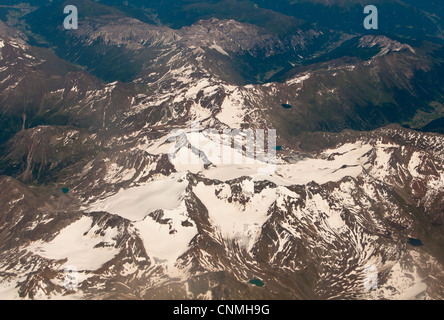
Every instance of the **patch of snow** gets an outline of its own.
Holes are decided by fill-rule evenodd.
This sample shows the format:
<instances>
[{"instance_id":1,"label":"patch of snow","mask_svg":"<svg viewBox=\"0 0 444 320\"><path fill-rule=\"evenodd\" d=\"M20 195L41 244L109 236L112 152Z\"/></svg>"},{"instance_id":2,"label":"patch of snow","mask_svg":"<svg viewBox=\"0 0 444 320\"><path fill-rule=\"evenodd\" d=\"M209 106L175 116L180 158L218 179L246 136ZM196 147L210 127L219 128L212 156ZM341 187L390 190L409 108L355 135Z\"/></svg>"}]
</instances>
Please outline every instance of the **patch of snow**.
<instances>
[{"instance_id":1,"label":"patch of snow","mask_svg":"<svg viewBox=\"0 0 444 320\"><path fill-rule=\"evenodd\" d=\"M97 270L105 263L110 260L119 252L114 246L102 247L94 247L100 243L110 243L117 234L117 229L110 229L106 230L106 234L102 236L95 235L91 228L93 220L91 217L82 217L82 218L63 229L60 232L52 241L48 242L39 241L33 243L26 249L45 258L58 260L68 258L67 265L71 265L75 266L80 270Z\"/></svg>"},{"instance_id":2,"label":"patch of snow","mask_svg":"<svg viewBox=\"0 0 444 320\"><path fill-rule=\"evenodd\" d=\"M373 149L371 145L358 143L354 144L347 144L335 149L328 150L322 155L325 157L334 153L338 153L332 161L325 158L313 159L305 159L293 164L277 164L275 172L265 179L280 185L286 186L291 185L304 185L313 181L322 184L332 181L339 181L347 176L356 177L362 173L363 166L368 160L367 152ZM225 181L235 179L244 176L250 176L259 181L264 180L263 176L257 174L259 167L256 163L249 165L229 165L212 168L203 173L207 178Z\"/></svg>"},{"instance_id":3,"label":"patch of snow","mask_svg":"<svg viewBox=\"0 0 444 320\"><path fill-rule=\"evenodd\" d=\"M307 80L312 76L310 75L312 74L308 73L301 76L298 76L294 78L287 81L286 84L289 85L298 84L302 83L306 80Z\"/></svg>"},{"instance_id":4,"label":"patch of snow","mask_svg":"<svg viewBox=\"0 0 444 320\"><path fill-rule=\"evenodd\" d=\"M185 190L188 185L187 179L183 175L177 174L164 179L152 182L139 186L130 188L125 190L121 190L116 194L104 200L98 202L89 207L88 212L95 212L103 211L118 215L132 221L142 221L150 213L158 209L169 210L177 208L185 194Z\"/></svg>"},{"instance_id":5,"label":"patch of snow","mask_svg":"<svg viewBox=\"0 0 444 320\"><path fill-rule=\"evenodd\" d=\"M168 210L163 210L163 214L162 219L169 220L166 224L157 223L152 217L148 216L143 220L135 223L135 227L145 246L147 253L155 263L165 264L169 275L179 275L180 271L175 268L175 263L180 256L188 250L190 241L194 238L197 233L197 229L195 225L189 226L183 226L182 223L188 220L187 208L183 200L176 209ZM163 200L167 201L168 197Z\"/></svg>"},{"instance_id":6,"label":"patch of snow","mask_svg":"<svg viewBox=\"0 0 444 320\"><path fill-rule=\"evenodd\" d=\"M259 236L263 225L267 221L268 217L267 213L270 206L278 197L277 190L268 188L264 189L260 194L251 194L254 189L253 181L249 181L253 188L247 186L243 186L247 194L250 188L250 198L244 207L237 202L229 203L226 201L225 197L230 195L231 192L227 184L221 191L219 186L207 186L203 183L199 183L193 190L196 195L202 202L208 210L209 216L212 222L218 229L222 236L225 238L238 240L240 244L250 250ZM219 191L219 195L216 195L216 191Z\"/></svg>"},{"instance_id":7,"label":"patch of snow","mask_svg":"<svg viewBox=\"0 0 444 320\"><path fill-rule=\"evenodd\" d=\"M221 112L215 117L219 120L227 125L231 128L239 128L244 121L245 113L244 107L245 102L239 89L235 89L234 91L225 98L221 106Z\"/></svg>"},{"instance_id":8,"label":"patch of snow","mask_svg":"<svg viewBox=\"0 0 444 320\"><path fill-rule=\"evenodd\" d=\"M229 55L223 48L216 44L214 44L208 48L213 49L214 49L218 51L220 53L224 55L229 56Z\"/></svg>"}]
</instances>

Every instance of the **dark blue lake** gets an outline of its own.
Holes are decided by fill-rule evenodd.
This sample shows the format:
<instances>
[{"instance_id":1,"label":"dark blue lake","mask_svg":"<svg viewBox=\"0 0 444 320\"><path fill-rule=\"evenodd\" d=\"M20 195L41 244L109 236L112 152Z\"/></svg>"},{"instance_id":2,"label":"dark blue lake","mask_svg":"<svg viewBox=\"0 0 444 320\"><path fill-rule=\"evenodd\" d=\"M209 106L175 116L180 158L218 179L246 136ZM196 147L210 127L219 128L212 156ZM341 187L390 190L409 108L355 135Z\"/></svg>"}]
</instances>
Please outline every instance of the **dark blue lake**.
<instances>
[{"instance_id":1,"label":"dark blue lake","mask_svg":"<svg viewBox=\"0 0 444 320\"><path fill-rule=\"evenodd\" d=\"M408 244L412 245L413 246L423 246L423 244L421 240L419 239L412 238L408 238Z\"/></svg>"},{"instance_id":2,"label":"dark blue lake","mask_svg":"<svg viewBox=\"0 0 444 320\"><path fill-rule=\"evenodd\" d=\"M249 283L255 285L259 287L263 287L264 285L264 284L261 280L257 279L252 279L254 280L250 280Z\"/></svg>"}]
</instances>

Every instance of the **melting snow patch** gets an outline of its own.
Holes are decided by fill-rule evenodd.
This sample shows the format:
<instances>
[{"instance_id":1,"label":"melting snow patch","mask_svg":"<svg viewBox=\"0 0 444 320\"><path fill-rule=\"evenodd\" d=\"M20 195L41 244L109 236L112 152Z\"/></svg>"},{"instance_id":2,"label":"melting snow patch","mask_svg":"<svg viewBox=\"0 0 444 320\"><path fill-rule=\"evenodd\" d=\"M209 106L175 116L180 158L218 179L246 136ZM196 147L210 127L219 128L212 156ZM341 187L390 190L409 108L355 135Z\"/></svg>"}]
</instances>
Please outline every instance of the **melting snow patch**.
<instances>
[{"instance_id":1,"label":"melting snow patch","mask_svg":"<svg viewBox=\"0 0 444 320\"><path fill-rule=\"evenodd\" d=\"M95 204L89 208L89 212L99 211L103 211L118 215L132 221L141 221L150 213L158 209L169 210L174 209L178 207L184 195L188 182L183 175L174 175L166 179L148 183L148 184L119 191L117 194Z\"/></svg>"},{"instance_id":2,"label":"melting snow patch","mask_svg":"<svg viewBox=\"0 0 444 320\"><path fill-rule=\"evenodd\" d=\"M200 81L194 86L189 89L185 95L186 98L192 99L196 99L198 93L203 89L212 85L208 79L203 79Z\"/></svg>"},{"instance_id":3,"label":"melting snow patch","mask_svg":"<svg viewBox=\"0 0 444 320\"><path fill-rule=\"evenodd\" d=\"M243 123L243 119L245 115L245 110L243 110L245 103L241 93L240 93L239 89L236 89L224 99L221 108L221 112L216 116L218 120L232 128L239 128L242 123Z\"/></svg>"},{"instance_id":4,"label":"melting snow patch","mask_svg":"<svg viewBox=\"0 0 444 320\"><path fill-rule=\"evenodd\" d=\"M189 244L197 233L197 229L193 223L188 221L187 208L183 200L178 208L170 210L164 210L161 219L164 223L158 222L148 215L143 221L136 222L135 226L145 246L147 253L155 263L166 264L169 275L177 275L181 274L175 269L175 263L180 256L188 250ZM190 223L185 224L186 220Z\"/></svg>"},{"instance_id":5,"label":"melting snow patch","mask_svg":"<svg viewBox=\"0 0 444 320\"><path fill-rule=\"evenodd\" d=\"M223 48L216 44L214 44L208 48L213 49L214 49L218 51L220 53L224 55L229 56L229 55Z\"/></svg>"},{"instance_id":6,"label":"melting snow patch","mask_svg":"<svg viewBox=\"0 0 444 320\"><path fill-rule=\"evenodd\" d=\"M286 84L289 85L298 84L302 83L306 80L308 80L311 76L311 74L309 73L298 77L296 77L292 79L287 81Z\"/></svg>"},{"instance_id":7,"label":"melting snow patch","mask_svg":"<svg viewBox=\"0 0 444 320\"><path fill-rule=\"evenodd\" d=\"M377 298L383 297L387 299L398 300L415 300L420 295L425 293L427 289L427 285L423 281L423 279L419 276L417 272L416 267L413 266L412 272L406 270L402 268L400 262L397 262L392 268L390 272L390 276L386 284L371 294L372 297Z\"/></svg>"},{"instance_id":8,"label":"melting snow patch","mask_svg":"<svg viewBox=\"0 0 444 320\"><path fill-rule=\"evenodd\" d=\"M422 162L421 155L419 152L414 152L412 155L408 165L408 169L411 175L416 178L421 176L418 171Z\"/></svg>"},{"instance_id":9,"label":"melting snow patch","mask_svg":"<svg viewBox=\"0 0 444 320\"><path fill-rule=\"evenodd\" d=\"M107 229L105 236L99 236L95 235L91 228L93 221L91 217L83 217L67 227L61 230L59 234L51 241L47 243L41 241L31 244L28 248L28 250L45 258L58 260L68 258L67 265L71 265L75 266L80 270L96 270L101 267L104 263L112 259L118 253L118 249L114 248L113 246L96 248L95 246L100 243L108 243L114 241L111 239L117 235L117 229Z\"/></svg>"},{"instance_id":10,"label":"melting snow patch","mask_svg":"<svg viewBox=\"0 0 444 320\"><path fill-rule=\"evenodd\" d=\"M268 209L278 197L276 189L265 189L259 194L250 194L250 199L244 206L236 202L231 203L227 203L225 197L231 195L227 186L220 191L219 195L216 195L216 186L206 186L200 182L193 190L196 195L203 203L208 210L209 214L211 220L218 229L224 238L233 239L237 240L249 250L254 244L260 234L263 224L267 221L268 217L267 213ZM243 187L246 192L254 190L254 185L252 181L248 181Z\"/></svg>"},{"instance_id":11,"label":"melting snow patch","mask_svg":"<svg viewBox=\"0 0 444 320\"><path fill-rule=\"evenodd\" d=\"M339 181L347 176L356 177L362 173L363 167L368 161L367 153L372 149L372 145L358 143L352 144L347 144L335 149L328 150L319 159L306 159L293 164L280 164L276 165L276 170L274 174L266 177L266 179L278 185L286 186L291 185L304 185L313 181L317 183L322 184L332 181ZM243 165L221 166L205 171L205 176L211 179L218 179L224 181L238 178L244 176L250 176L259 181L264 180L264 176L257 173L260 166L254 164L252 165Z\"/></svg>"}]
</instances>

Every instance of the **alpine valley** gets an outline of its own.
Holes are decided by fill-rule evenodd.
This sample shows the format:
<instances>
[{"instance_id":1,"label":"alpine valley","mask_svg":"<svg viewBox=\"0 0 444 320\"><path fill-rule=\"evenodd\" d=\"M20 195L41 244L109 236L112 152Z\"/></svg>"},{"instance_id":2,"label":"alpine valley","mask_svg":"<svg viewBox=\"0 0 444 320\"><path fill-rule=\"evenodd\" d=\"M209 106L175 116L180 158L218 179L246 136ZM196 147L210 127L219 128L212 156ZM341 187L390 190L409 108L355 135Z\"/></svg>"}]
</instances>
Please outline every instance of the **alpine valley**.
<instances>
[{"instance_id":1,"label":"alpine valley","mask_svg":"<svg viewBox=\"0 0 444 320\"><path fill-rule=\"evenodd\" d=\"M444 299L444 5L442 1L396 0L375 1L347 0L210 0L126 0L1 0L0 13L0 299ZM266 133L276 129L277 143L271 172L264 158L255 159L243 148L237 148L230 132ZM379 7L379 30L365 30L363 9L368 3ZM78 7L78 29L66 30L63 26L65 5ZM245 161L238 163L220 161L221 154L236 154ZM75 268L75 285L67 285L66 267ZM185 155L195 159L189 164L179 161Z\"/></svg>"}]
</instances>

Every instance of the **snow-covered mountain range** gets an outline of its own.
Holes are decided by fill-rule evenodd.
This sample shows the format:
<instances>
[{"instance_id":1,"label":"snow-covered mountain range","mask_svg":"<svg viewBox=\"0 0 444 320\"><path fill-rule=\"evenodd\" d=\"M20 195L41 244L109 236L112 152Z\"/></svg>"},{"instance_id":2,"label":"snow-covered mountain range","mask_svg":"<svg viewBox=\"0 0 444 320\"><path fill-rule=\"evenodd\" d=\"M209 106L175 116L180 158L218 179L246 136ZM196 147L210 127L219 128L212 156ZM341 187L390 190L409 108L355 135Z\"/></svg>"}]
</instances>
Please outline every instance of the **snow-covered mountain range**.
<instances>
[{"instance_id":1,"label":"snow-covered mountain range","mask_svg":"<svg viewBox=\"0 0 444 320\"><path fill-rule=\"evenodd\" d=\"M256 25L228 19L207 18L179 29L149 24L133 17L121 17L115 13L81 19L82 28L46 35L72 47L64 56L32 43L38 36L0 21L0 109L2 113L0 201L0 299L429 299L444 298L444 147L444 135L420 130L432 116L439 119L443 86L432 90L427 86L442 69L442 45L428 41L420 44L380 35L359 35L310 27L282 37ZM138 66L125 81L104 81L97 70L72 64L101 60L105 61L114 56L116 65ZM250 70L250 79L241 68L247 60L264 61L266 72ZM354 56L337 56L345 48L357 50ZM285 56L287 69L279 66Z\"/></svg>"}]
</instances>

